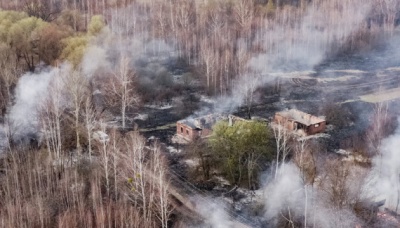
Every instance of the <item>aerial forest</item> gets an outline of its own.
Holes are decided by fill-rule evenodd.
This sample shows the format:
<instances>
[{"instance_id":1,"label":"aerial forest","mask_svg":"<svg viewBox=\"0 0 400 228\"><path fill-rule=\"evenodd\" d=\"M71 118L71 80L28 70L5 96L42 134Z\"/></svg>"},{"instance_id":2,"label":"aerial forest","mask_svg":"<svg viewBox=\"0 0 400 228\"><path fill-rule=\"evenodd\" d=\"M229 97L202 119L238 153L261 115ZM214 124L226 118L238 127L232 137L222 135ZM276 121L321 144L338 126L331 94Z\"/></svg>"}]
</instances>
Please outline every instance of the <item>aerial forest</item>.
<instances>
[{"instance_id":1,"label":"aerial forest","mask_svg":"<svg viewBox=\"0 0 400 228\"><path fill-rule=\"evenodd\" d=\"M312 227L400 227L400 163L398 150L400 139L398 119L400 112L400 1L392 0L0 0L0 227L144 227L216 227L279 227L283 228ZM295 113L293 119L282 121L275 116L288 112ZM323 129L314 134L310 128Z\"/></svg>"}]
</instances>

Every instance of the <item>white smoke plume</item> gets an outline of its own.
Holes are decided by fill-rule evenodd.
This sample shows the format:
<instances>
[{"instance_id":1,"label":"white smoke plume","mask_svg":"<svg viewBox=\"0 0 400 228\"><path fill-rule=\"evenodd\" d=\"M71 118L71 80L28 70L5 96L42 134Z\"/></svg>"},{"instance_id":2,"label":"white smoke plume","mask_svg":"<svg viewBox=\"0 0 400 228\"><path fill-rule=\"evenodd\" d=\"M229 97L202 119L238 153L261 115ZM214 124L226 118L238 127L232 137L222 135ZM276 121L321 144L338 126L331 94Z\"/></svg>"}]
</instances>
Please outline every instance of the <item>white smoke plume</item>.
<instances>
[{"instance_id":1,"label":"white smoke plume","mask_svg":"<svg viewBox=\"0 0 400 228\"><path fill-rule=\"evenodd\" d=\"M129 30L135 25L129 23L135 15L139 15L133 6L123 9L119 9L111 12L112 16L110 23L99 35L91 40L85 52L79 69L83 75L89 80L98 73L104 74L111 73L116 65L119 58L124 55L131 59L131 67L134 68L134 62L140 59L151 59L152 56L158 58L162 57L169 58L173 53L173 49L163 41L149 39L145 32L141 33L135 33ZM64 63L59 67L38 67L36 72L28 72L21 77L18 82L15 91L15 99L9 110L7 117L14 140L20 140L27 137L35 136L40 130L38 120L38 110L47 97L52 95L49 92L49 86L55 79L63 81L61 78L66 77L73 71L69 63ZM64 88L61 82L60 89ZM63 105L68 106L67 101ZM140 20L144 20L143 16Z\"/></svg>"},{"instance_id":2,"label":"white smoke plume","mask_svg":"<svg viewBox=\"0 0 400 228\"><path fill-rule=\"evenodd\" d=\"M216 104L212 110L202 110L198 112L198 115L210 112L216 112L229 113L234 111L239 107L249 102L256 89L272 81L288 72L297 71L313 71L315 67L328 57L334 55L341 47L349 42L349 37L359 30L367 17L372 5L372 1L356 0L352 1L314 1L309 4L306 11L299 21L293 22L292 26L288 25L272 24L266 22L265 29L259 32L259 42L265 51L257 56L251 58L247 66L247 70L243 75L239 75L238 80L233 83L232 92L231 96L225 96L218 98ZM289 15L295 12L285 12Z\"/></svg>"},{"instance_id":3,"label":"white smoke plume","mask_svg":"<svg viewBox=\"0 0 400 228\"><path fill-rule=\"evenodd\" d=\"M394 135L391 136L382 141L382 144L380 148L380 154L375 156L372 161L373 166L369 182L367 187L370 191L371 196L376 198L378 200L385 200L385 207L389 209L394 211L398 211L400 200L400 150L399 152L400 144L400 129L397 129Z\"/></svg>"},{"instance_id":4,"label":"white smoke plume","mask_svg":"<svg viewBox=\"0 0 400 228\"><path fill-rule=\"evenodd\" d=\"M106 50L96 45L90 45L87 49L83 58L82 65L82 72L89 78L93 76L96 72L97 71L102 68L105 69L110 69L110 64L108 60L107 62L106 55Z\"/></svg>"},{"instance_id":5,"label":"white smoke plume","mask_svg":"<svg viewBox=\"0 0 400 228\"><path fill-rule=\"evenodd\" d=\"M354 33L358 31L361 27L371 9L372 1L368 0L356 0L352 1L314 1L309 4L305 14L299 23L293 26L276 26L266 31L266 40L264 41L266 52L253 59L250 63L251 67L264 74L272 71L303 70L312 70L313 67L320 63L328 56L335 52L350 40L347 39Z\"/></svg>"},{"instance_id":6,"label":"white smoke plume","mask_svg":"<svg viewBox=\"0 0 400 228\"><path fill-rule=\"evenodd\" d=\"M38 112L46 98L53 95L49 92L52 81L58 80L59 90L63 90L64 85L63 83L72 72L72 68L67 62L58 67L51 67L39 68L34 72L29 72L23 75L19 80L15 90L15 101L11 106L7 115L7 121L9 123L14 140L19 140L29 135L34 135L40 130L38 120ZM82 72L86 77L90 78L98 70L102 68L109 68L109 63L106 59L105 50L102 49L94 45L88 46L88 48L83 59ZM67 107L67 101L62 104Z\"/></svg>"},{"instance_id":7,"label":"white smoke plume","mask_svg":"<svg viewBox=\"0 0 400 228\"><path fill-rule=\"evenodd\" d=\"M347 227L354 227L359 221L357 217L350 210L345 208L341 209L335 208L328 202L329 198L324 191L322 191L315 186L311 186L303 182L299 168L292 163L284 164L284 169L281 165L279 174L276 179L270 182L264 187L265 203L265 215L264 217L271 226L272 227L277 226L279 220L298 222L300 221L304 227L320 227L324 228Z\"/></svg>"},{"instance_id":8,"label":"white smoke plume","mask_svg":"<svg viewBox=\"0 0 400 228\"><path fill-rule=\"evenodd\" d=\"M223 207L221 206L222 202L221 202L216 203L210 199L206 201L196 200L196 206L198 209L199 214L204 218L206 218L206 220L204 225L207 227L209 226L213 228L227 228L234 227L234 223L229 218L229 216Z\"/></svg>"},{"instance_id":9,"label":"white smoke plume","mask_svg":"<svg viewBox=\"0 0 400 228\"><path fill-rule=\"evenodd\" d=\"M30 72L23 75L19 80L15 90L15 100L8 113L6 119L11 130L13 140L19 140L28 135L35 135L39 130L38 110L48 96L52 96L49 93L49 85L54 80L61 80L60 75L65 74L70 71L70 66L64 65L59 68L53 68L49 67L33 73Z\"/></svg>"}]
</instances>

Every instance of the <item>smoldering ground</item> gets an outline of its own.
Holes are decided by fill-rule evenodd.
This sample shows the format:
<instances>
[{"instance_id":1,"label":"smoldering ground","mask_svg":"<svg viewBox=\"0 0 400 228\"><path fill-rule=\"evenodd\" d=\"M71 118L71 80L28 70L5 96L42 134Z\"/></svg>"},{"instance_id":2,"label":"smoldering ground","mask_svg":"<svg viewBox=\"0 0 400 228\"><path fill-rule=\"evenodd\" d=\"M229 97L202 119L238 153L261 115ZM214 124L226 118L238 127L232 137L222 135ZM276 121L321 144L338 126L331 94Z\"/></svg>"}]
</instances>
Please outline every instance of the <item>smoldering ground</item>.
<instances>
[{"instance_id":1,"label":"smoldering ground","mask_svg":"<svg viewBox=\"0 0 400 228\"><path fill-rule=\"evenodd\" d=\"M302 171L293 163L282 164L279 170L279 174L264 186L265 198L265 213L262 219L267 222L272 226L277 226L280 224L291 224L294 226L315 227L354 227L358 224L362 224L361 219L357 216L349 205L340 207L336 207L332 201L329 189L318 184L305 183ZM362 192L358 192L358 186L357 176L353 175L346 182L346 188L350 189L355 188L354 191L350 190L346 197L353 198L362 198Z\"/></svg>"},{"instance_id":2,"label":"smoldering ground","mask_svg":"<svg viewBox=\"0 0 400 228\"><path fill-rule=\"evenodd\" d=\"M57 76L62 72L66 72L70 70L70 66L64 65L58 69L56 68L46 67L38 72L24 74L19 80L15 90L15 101L10 108L6 118L6 122L11 133L10 137L15 141L25 140L26 136L30 135L30 137L38 137L37 133L40 132L38 111L48 96L52 96L49 93L49 85L53 80L57 80Z\"/></svg>"},{"instance_id":3,"label":"smoldering ground","mask_svg":"<svg viewBox=\"0 0 400 228\"><path fill-rule=\"evenodd\" d=\"M252 58L247 66L248 71L233 83L231 94L217 98L214 106L199 110L194 116L200 116L211 112L232 113L245 104L259 87L272 81L278 77L292 71L315 72L316 68L323 69L316 75L333 70L369 70L375 73L384 71L389 68L399 66L400 57L397 51L399 39L397 34L375 44L370 44L373 48L368 51L363 51L359 53L363 61L345 62L340 60L326 65L326 61L340 58L343 54L338 51L352 39L352 35L358 31L367 19L372 8L372 1L353 1L344 12L329 12L323 11L321 6L316 5L310 6L298 26L294 30L278 27L274 27L268 30L269 34L267 40L262 40L266 46L266 52L258 56ZM302 182L300 171L292 164L285 164L286 168L277 179L266 184L265 218L276 225L276 218L282 218L282 210L287 217L291 212L293 216L299 218L310 226L315 225L319 227L351 227L361 223L360 219L349 207L338 210L329 206L329 196L319 189L307 185ZM387 205L397 208L398 190L398 170L397 159L393 159L398 139L398 133L385 141L382 147L384 156L373 159L376 168L380 162L380 179L373 184L380 187L373 191L382 193L388 197ZM370 200L371 195L366 193L371 189L357 186L363 191L361 197ZM328 22L333 15L340 15L333 25ZM384 165L386 171L381 171ZM330 3L326 1L321 5ZM349 188L353 188L350 183Z\"/></svg>"},{"instance_id":4,"label":"smoldering ground","mask_svg":"<svg viewBox=\"0 0 400 228\"><path fill-rule=\"evenodd\" d=\"M197 116L212 112L227 113L232 113L239 107L245 105L250 102L254 102L255 91L259 88L290 72L314 72L314 68L322 63L328 58L335 56L339 51L341 47L349 43L353 35L361 29L370 13L372 5L372 1L365 1L357 0L348 4L346 3L337 7L326 7L333 3L329 1L321 1L308 5L300 20L296 21L293 26L285 26L278 23L271 25L267 22L265 28L257 32L259 38L254 41L262 46L263 51L255 56L251 57L244 70L232 84L231 92L229 95L218 97L213 107L198 111L195 115ZM247 53L248 45L239 42L238 49L243 49L243 52ZM327 8L331 9L326 12Z\"/></svg>"},{"instance_id":5,"label":"smoldering ground","mask_svg":"<svg viewBox=\"0 0 400 228\"><path fill-rule=\"evenodd\" d=\"M95 76L99 74L105 75L112 74L117 63L122 56L128 56L130 59L129 67L134 71L136 62L142 59L148 60L157 56L167 61L171 57L172 49L164 42L160 40L151 40L146 36L145 32L132 34L128 29L130 27L124 23L131 21L124 17L131 16L130 12L135 11L135 15L139 14L134 7L128 7L127 9L116 12L112 11L113 16L110 21L110 26L106 27L97 36L92 38L86 49L81 64L77 69L89 82ZM65 81L74 70L68 63L64 63L57 67L40 67L34 73L29 72L21 76L15 90L14 100L11 104L5 121L10 127L14 141L23 141L27 138L36 138L40 137L39 110L47 99L54 94L49 93L56 82ZM65 97L62 105L66 110L70 105ZM58 89L65 90L63 82ZM157 71L156 68L151 70Z\"/></svg>"},{"instance_id":6,"label":"smoldering ground","mask_svg":"<svg viewBox=\"0 0 400 228\"><path fill-rule=\"evenodd\" d=\"M382 141L382 144L380 145L379 152L372 160L372 169L366 187L369 191L370 197L379 200L385 200L385 207L397 213L399 208L400 196L400 158L398 149L400 145L400 129L397 129L395 133Z\"/></svg>"},{"instance_id":7,"label":"smoldering ground","mask_svg":"<svg viewBox=\"0 0 400 228\"><path fill-rule=\"evenodd\" d=\"M335 55L335 49L346 43L353 32L357 31L360 25L366 18L370 9L369 1L355 1L343 12L325 12L321 10L323 6L311 5L294 29L276 26L259 32L269 34L267 40L259 40L264 46L265 52L251 59L245 71L234 84L229 95L218 98L215 107L205 112L232 112L245 103L259 86L271 82L277 74L295 70L311 70L322 62L328 56ZM314 223L324 227L333 227L338 222L347 228L357 222L351 211L345 210L333 213L324 202L325 195L316 193L302 183L299 171L289 163L277 180L270 183L266 188L272 195L266 199L266 209L265 216L272 220L282 212L291 210L297 215L305 215L310 224ZM148 41L145 34L136 34L128 39L121 38L121 36L132 33L128 29L131 25L123 24L133 22L131 15L141 15L133 9L119 11L118 15L124 15L125 19L119 21L117 16L110 23L112 33L117 34L116 43L108 36L103 34L90 45L84 58L82 69L85 75L93 75L100 71L110 71L121 53L131 56L133 69L135 60L139 57L147 59L155 57L160 53L166 53L167 57L173 50L165 42L156 40ZM21 135L25 134L27 129L31 132L37 132L37 118L35 110L39 103L48 95L47 90L53 74L51 69L39 73L23 76L18 83L15 102L10 111L10 121L18 123L16 134ZM336 13L337 20L333 25L327 22L333 18L333 13ZM212 221L223 224L224 220L214 216ZM309 204L314 206L305 209L305 204ZM203 114L205 110L200 110L198 115ZM35 84L35 89L31 88L31 84ZM314 205L310 201L318 201ZM318 213L311 211L316 209ZM225 225L217 225L221 227Z\"/></svg>"}]
</instances>

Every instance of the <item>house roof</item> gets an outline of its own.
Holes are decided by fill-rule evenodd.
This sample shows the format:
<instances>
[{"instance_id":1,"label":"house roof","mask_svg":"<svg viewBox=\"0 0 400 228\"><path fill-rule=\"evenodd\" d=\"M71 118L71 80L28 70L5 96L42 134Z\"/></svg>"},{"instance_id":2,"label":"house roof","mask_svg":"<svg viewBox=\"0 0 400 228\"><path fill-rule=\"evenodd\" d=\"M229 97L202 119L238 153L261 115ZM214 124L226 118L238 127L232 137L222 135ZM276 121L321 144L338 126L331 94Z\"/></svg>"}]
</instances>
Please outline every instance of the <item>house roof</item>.
<instances>
[{"instance_id":1,"label":"house roof","mask_svg":"<svg viewBox=\"0 0 400 228\"><path fill-rule=\"evenodd\" d=\"M309 126L315 124L321 123L326 121L323 119L304 112L300 111L296 109L290 109L290 110L278 112L277 114L288 119L293 120L304 125Z\"/></svg>"}]
</instances>

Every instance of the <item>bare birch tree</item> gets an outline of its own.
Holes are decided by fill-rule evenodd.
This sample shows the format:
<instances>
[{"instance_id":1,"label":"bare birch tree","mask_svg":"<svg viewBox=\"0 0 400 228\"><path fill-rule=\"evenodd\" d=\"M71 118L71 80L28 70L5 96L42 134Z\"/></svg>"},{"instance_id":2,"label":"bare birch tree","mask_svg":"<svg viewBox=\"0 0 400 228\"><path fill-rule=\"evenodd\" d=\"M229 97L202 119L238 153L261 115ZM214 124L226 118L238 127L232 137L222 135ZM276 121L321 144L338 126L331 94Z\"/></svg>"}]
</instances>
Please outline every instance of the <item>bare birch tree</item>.
<instances>
[{"instance_id":1,"label":"bare birch tree","mask_svg":"<svg viewBox=\"0 0 400 228\"><path fill-rule=\"evenodd\" d=\"M121 156L120 161L122 162L121 167L124 167L121 170L121 175L123 179L128 182L130 189L130 199L132 203L136 205L142 209L143 217L146 222L150 222L152 213L150 207L154 196L152 192L149 191L149 180L146 176L147 169L146 164L146 156L145 145L144 141L138 133L133 133L128 135L126 139L126 147L125 152L120 155Z\"/></svg>"},{"instance_id":2,"label":"bare birch tree","mask_svg":"<svg viewBox=\"0 0 400 228\"><path fill-rule=\"evenodd\" d=\"M134 81L135 77L135 73L130 67L130 58L124 55L121 55L118 65L115 69L113 74L110 78L105 87L108 103L111 105L118 105L120 109L121 116L122 122L122 128L126 128L126 123L127 113L128 109L139 103L139 97L135 90Z\"/></svg>"},{"instance_id":3,"label":"bare birch tree","mask_svg":"<svg viewBox=\"0 0 400 228\"><path fill-rule=\"evenodd\" d=\"M84 120L87 136L88 144L88 148L89 158L91 161L92 157L92 145L93 135L93 131L96 127L96 112L93 107L90 97L87 97L84 106Z\"/></svg>"},{"instance_id":4,"label":"bare birch tree","mask_svg":"<svg viewBox=\"0 0 400 228\"><path fill-rule=\"evenodd\" d=\"M251 25L253 21L254 13L254 2L252 1L243 0L239 0L234 3L236 3L233 8L234 8L235 19L239 26L238 25L238 30L242 33L242 37L249 37L248 35L250 31Z\"/></svg>"},{"instance_id":5,"label":"bare birch tree","mask_svg":"<svg viewBox=\"0 0 400 228\"><path fill-rule=\"evenodd\" d=\"M129 198L136 207L141 208L143 219L149 224L154 222L153 218L158 218L162 227L168 227L168 223L172 210L171 203L169 200L169 181L165 162L161 155L161 151L159 145L154 145L147 147L143 138L136 132L131 132L125 139L125 149L120 150L118 157L118 164L120 182L125 182Z\"/></svg>"},{"instance_id":6,"label":"bare birch tree","mask_svg":"<svg viewBox=\"0 0 400 228\"><path fill-rule=\"evenodd\" d=\"M11 47L5 44L0 42L0 70L1 68L0 75L0 115L4 115L7 107L12 97L12 88L17 84L19 72L17 62L13 57Z\"/></svg>"},{"instance_id":7,"label":"bare birch tree","mask_svg":"<svg viewBox=\"0 0 400 228\"><path fill-rule=\"evenodd\" d=\"M50 96L47 96L43 104L39 108L39 115L40 121L42 125L42 130L49 154L51 159L61 159L63 143L62 136L63 129L62 128L62 121L65 114L66 108L64 85L62 78L65 77L67 72L59 68L57 76L51 82L48 87Z\"/></svg>"},{"instance_id":8,"label":"bare birch tree","mask_svg":"<svg viewBox=\"0 0 400 228\"><path fill-rule=\"evenodd\" d=\"M369 142L370 150L371 150L373 154L380 154L379 149L379 145L380 147L382 141L386 135L385 134L388 129L387 130L387 125L389 121L388 107L388 103L386 102L380 102L375 105L374 110L373 116L371 122L372 124L369 131L367 133L367 137Z\"/></svg>"},{"instance_id":9,"label":"bare birch tree","mask_svg":"<svg viewBox=\"0 0 400 228\"><path fill-rule=\"evenodd\" d=\"M171 203L169 199L169 191L170 185L169 180L167 177L167 171L166 164L161 155L161 150L158 144L154 146L151 151L151 155L152 159L151 164L151 169L152 175L155 179L151 180L155 182L155 188L157 189L157 193L155 197L156 215L160 221L163 228L168 228L168 221L170 217L172 210Z\"/></svg>"},{"instance_id":10,"label":"bare birch tree","mask_svg":"<svg viewBox=\"0 0 400 228\"><path fill-rule=\"evenodd\" d=\"M204 65L206 78L206 84L209 89L211 87L212 77L213 72L214 68L215 57L216 57L213 49L206 40L203 40L200 45L201 45L200 54L202 61Z\"/></svg>"},{"instance_id":11,"label":"bare birch tree","mask_svg":"<svg viewBox=\"0 0 400 228\"><path fill-rule=\"evenodd\" d=\"M287 124L286 122L282 123L278 122L280 123L272 123L272 127L274 134L276 145L276 153L277 157L276 157L275 178L278 176L279 166L283 166L287 156L288 155L290 151L289 142L290 138L290 134L285 125Z\"/></svg>"},{"instance_id":12,"label":"bare birch tree","mask_svg":"<svg viewBox=\"0 0 400 228\"><path fill-rule=\"evenodd\" d=\"M87 78L78 70L72 70L72 72L67 76L63 78L67 95L71 100L71 111L74 117L74 123L76 142L76 148L78 153L81 153L82 151L80 140L80 123L81 123L80 119L82 108L88 96L89 86Z\"/></svg>"},{"instance_id":13,"label":"bare birch tree","mask_svg":"<svg viewBox=\"0 0 400 228\"><path fill-rule=\"evenodd\" d=\"M99 137L98 144L98 149L100 153L100 157L99 158L100 162L104 175L106 183L105 184L108 198L110 195L111 184L110 183L112 168L112 156L113 152L111 149L110 142L109 144L109 139L105 137ZM101 128L101 132L105 134L106 130L106 124L104 123L100 123Z\"/></svg>"}]
</instances>

